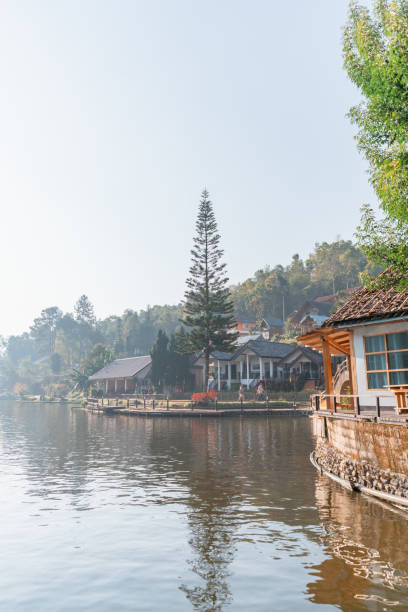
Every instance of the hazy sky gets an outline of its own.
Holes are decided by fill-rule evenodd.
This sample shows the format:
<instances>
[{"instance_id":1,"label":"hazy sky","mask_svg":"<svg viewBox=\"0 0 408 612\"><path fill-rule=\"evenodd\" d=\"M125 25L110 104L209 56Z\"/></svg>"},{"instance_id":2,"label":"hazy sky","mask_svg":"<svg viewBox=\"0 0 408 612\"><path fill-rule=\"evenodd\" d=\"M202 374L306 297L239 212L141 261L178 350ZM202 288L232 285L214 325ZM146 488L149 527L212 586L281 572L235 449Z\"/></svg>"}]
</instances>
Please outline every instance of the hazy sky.
<instances>
[{"instance_id":1,"label":"hazy sky","mask_svg":"<svg viewBox=\"0 0 408 612\"><path fill-rule=\"evenodd\" d=\"M94 303L98 317L160 303L177 303L182 298L199 198L204 185L210 192L219 224L231 283L243 280L265 265L288 264L294 252L306 256L318 241L352 238L362 202L376 203L367 179L366 165L358 153L346 112L359 98L342 69L341 34L349 0L245 0L94 0L27 1L3 0L0 4L1 229L0 252L2 266L0 314L0 334L21 333L44 307L55 305L71 312L78 296L85 292Z\"/></svg>"}]
</instances>

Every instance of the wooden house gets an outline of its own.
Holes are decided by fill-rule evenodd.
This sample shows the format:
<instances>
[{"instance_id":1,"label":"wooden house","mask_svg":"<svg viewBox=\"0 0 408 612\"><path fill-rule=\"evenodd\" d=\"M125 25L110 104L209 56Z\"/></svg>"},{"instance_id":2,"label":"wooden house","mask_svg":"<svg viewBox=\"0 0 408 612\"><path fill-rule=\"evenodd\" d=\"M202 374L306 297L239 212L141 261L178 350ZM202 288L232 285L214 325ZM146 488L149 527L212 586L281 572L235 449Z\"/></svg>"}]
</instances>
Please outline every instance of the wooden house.
<instances>
[{"instance_id":1,"label":"wooden house","mask_svg":"<svg viewBox=\"0 0 408 612\"><path fill-rule=\"evenodd\" d=\"M341 399L346 390L360 406L376 406L379 401L382 406L395 406L397 401L406 401L406 393L408 389L408 289L402 292L392 288L379 290L362 288L358 291L323 323L322 327L299 337L298 341L304 345L320 351L323 356L326 404L333 408L335 395L337 403ZM336 358L341 361L338 372L334 372L334 362Z\"/></svg>"},{"instance_id":2,"label":"wooden house","mask_svg":"<svg viewBox=\"0 0 408 612\"><path fill-rule=\"evenodd\" d=\"M145 387L148 383L148 379L151 367L151 355L142 356L119 359L115 360L88 378L88 380L106 393L132 393L137 392L139 388Z\"/></svg>"}]
</instances>

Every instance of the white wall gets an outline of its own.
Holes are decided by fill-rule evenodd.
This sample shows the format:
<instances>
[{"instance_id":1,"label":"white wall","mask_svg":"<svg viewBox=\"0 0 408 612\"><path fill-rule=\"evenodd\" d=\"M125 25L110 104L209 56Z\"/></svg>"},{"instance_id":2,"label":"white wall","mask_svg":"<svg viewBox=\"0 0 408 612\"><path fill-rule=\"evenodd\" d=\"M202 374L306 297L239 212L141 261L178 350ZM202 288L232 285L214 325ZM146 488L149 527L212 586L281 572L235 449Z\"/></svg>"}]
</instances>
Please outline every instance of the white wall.
<instances>
[{"instance_id":1,"label":"white wall","mask_svg":"<svg viewBox=\"0 0 408 612\"><path fill-rule=\"evenodd\" d=\"M382 391L367 389L367 382L364 347L364 337L370 335L383 334L401 331L408 331L408 321L393 322L378 324L371 324L358 326L351 328L354 332L354 338L353 342L354 348L356 366L357 388L358 386L357 395L362 396L360 401L362 405L375 405L375 397L380 395L381 399L381 405L395 406L396 403L394 394L386 389Z\"/></svg>"}]
</instances>

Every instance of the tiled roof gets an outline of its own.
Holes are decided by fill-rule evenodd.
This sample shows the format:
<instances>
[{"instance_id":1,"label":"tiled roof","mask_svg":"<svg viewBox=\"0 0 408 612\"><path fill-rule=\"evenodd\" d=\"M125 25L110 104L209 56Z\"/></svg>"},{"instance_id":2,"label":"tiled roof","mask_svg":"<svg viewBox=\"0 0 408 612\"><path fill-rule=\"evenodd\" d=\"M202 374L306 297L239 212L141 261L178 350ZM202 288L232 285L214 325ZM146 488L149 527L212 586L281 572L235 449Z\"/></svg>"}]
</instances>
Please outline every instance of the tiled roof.
<instances>
[{"instance_id":1,"label":"tiled roof","mask_svg":"<svg viewBox=\"0 0 408 612\"><path fill-rule=\"evenodd\" d=\"M245 350L249 349L260 357L269 358L284 358L287 354L293 350L293 345L288 344L284 343L275 342L271 342L264 340L258 339L260 340L250 341L245 344L235 353L234 358L236 357Z\"/></svg>"},{"instance_id":2,"label":"tiled roof","mask_svg":"<svg viewBox=\"0 0 408 612\"><path fill-rule=\"evenodd\" d=\"M233 357L235 353L228 353L220 351L214 351L213 353L212 351L211 357L217 360L224 361L231 360Z\"/></svg>"},{"instance_id":3,"label":"tiled roof","mask_svg":"<svg viewBox=\"0 0 408 612\"><path fill-rule=\"evenodd\" d=\"M125 378L134 376L151 364L151 358L150 354L145 356L141 356L121 359L117 359L89 377L89 380L99 380L119 378Z\"/></svg>"},{"instance_id":4,"label":"tiled roof","mask_svg":"<svg viewBox=\"0 0 408 612\"><path fill-rule=\"evenodd\" d=\"M286 362L291 363L297 359L291 359L292 355L295 355L298 351L302 356L302 354L317 365L321 365L323 360L322 361L322 356L319 352L308 347L303 346L299 345L296 345L291 352L287 356L282 359L282 364Z\"/></svg>"},{"instance_id":5,"label":"tiled roof","mask_svg":"<svg viewBox=\"0 0 408 612\"><path fill-rule=\"evenodd\" d=\"M321 326L328 318L327 316L310 314L306 314L300 322L300 324L302 324L309 318L313 320L317 325Z\"/></svg>"},{"instance_id":6,"label":"tiled roof","mask_svg":"<svg viewBox=\"0 0 408 612\"><path fill-rule=\"evenodd\" d=\"M266 317L262 319L270 326L283 326L284 324L282 320L278 318L270 317Z\"/></svg>"},{"instance_id":7,"label":"tiled roof","mask_svg":"<svg viewBox=\"0 0 408 612\"><path fill-rule=\"evenodd\" d=\"M362 288L355 293L348 301L328 318L323 325L323 327L333 326L344 323L349 323L369 321L388 318L408 317L408 289L399 292L396 288L380 289L370 289ZM386 271L388 275L392 273Z\"/></svg>"}]
</instances>

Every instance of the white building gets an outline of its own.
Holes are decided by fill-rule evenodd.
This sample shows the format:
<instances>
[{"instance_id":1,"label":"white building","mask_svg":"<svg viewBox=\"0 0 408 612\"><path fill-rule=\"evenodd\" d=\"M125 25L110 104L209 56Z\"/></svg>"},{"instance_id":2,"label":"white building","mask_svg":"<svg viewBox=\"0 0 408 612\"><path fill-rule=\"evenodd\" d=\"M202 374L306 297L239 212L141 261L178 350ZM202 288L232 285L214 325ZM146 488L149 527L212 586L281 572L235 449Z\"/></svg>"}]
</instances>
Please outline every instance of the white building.
<instances>
[{"instance_id":1,"label":"white building","mask_svg":"<svg viewBox=\"0 0 408 612\"><path fill-rule=\"evenodd\" d=\"M382 406L396 406L397 401L407 401L408 385L408 289L402 292L392 288L380 290L370 290L363 288L358 291L340 308L325 321L322 327L298 338L301 343L322 352L325 378L326 396L339 395L339 400L347 387L349 394L356 396L361 406L376 406L378 397ZM333 357L342 355L347 365L342 383L342 390L336 387L333 375ZM333 406L333 400L328 400L327 404Z\"/></svg>"}]
</instances>

